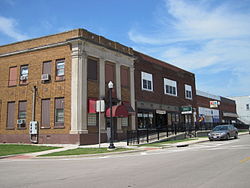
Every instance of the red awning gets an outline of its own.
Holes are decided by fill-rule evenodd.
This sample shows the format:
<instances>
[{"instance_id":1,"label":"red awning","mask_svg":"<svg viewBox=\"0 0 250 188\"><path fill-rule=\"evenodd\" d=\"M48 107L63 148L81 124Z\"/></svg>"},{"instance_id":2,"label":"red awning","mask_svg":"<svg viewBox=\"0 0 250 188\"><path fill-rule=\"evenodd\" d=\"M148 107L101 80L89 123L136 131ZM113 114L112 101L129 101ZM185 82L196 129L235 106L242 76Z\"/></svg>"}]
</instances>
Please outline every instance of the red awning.
<instances>
[{"instance_id":1,"label":"red awning","mask_svg":"<svg viewBox=\"0 0 250 188\"><path fill-rule=\"evenodd\" d=\"M126 101L122 102L124 104L122 105L126 105L124 106L126 107L129 114L135 114L135 111L129 102L124 102Z\"/></svg>"},{"instance_id":2,"label":"red awning","mask_svg":"<svg viewBox=\"0 0 250 188\"><path fill-rule=\"evenodd\" d=\"M112 106L112 117L128 117L128 111L126 106L122 105L115 105L117 106ZM110 109L109 107L106 111L106 117L110 117Z\"/></svg>"}]
</instances>

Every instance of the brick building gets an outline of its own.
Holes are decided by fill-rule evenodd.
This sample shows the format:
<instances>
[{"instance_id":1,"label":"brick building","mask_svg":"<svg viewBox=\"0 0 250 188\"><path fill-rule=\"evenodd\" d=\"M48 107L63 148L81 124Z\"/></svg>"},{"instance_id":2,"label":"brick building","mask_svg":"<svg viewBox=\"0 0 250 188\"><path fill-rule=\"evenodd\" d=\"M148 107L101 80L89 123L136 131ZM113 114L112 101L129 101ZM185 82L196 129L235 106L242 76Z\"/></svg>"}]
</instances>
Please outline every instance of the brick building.
<instances>
[{"instance_id":1,"label":"brick building","mask_svg":"<svg viewBox=\"0 0 250 188\"><path fill-rule=\"evenodd\" d=\"M197 96L197 109L198 119L201 121L205 123L236 123L237 117L238 117L236 111L236 105L235 101L227 98L211 94L201 91L197 90L196 92Z\"/></svg>"},{"instance_id":2,"label":"brick building","mask_svg":"<svg viewBox=\"0 0 250 188\"><path fill-rule=\"evenodd\" d=\"M194 74L169 64L146 55L139 52L134 52L136 58L135 63L135 89L136 101L137 121L138 128L165 128L166 126L170 127L176 124L193 124L196 120L196 99L195 76Z\"/></svg>"},{"instance_id":3,"label":"brick building","mask_svg":"<svg viewBox=\"0 0 250 188\"><path fill-rule=\"evenodd\" d=\"M98 99L105 99L108 103L108 93L107 84L110 80L114 82L113 96L115 133L116 137L121 139L126 133L126 129L135 129L135 115L129 114L127 110L122 114L118 114L122 111L135 108L134 85L134 58L132 49L89 32L83 29L77 29L71 31L43 37L1 46L0 49L0 142L21 142L30 143L29 126L29 121L36 121L39 123L38 136L38 143L71 143L84 144L97 143L98 134L98 115L95 110L95 101ZM100 126L103 142L107 137L106 131L109 124L108 114L102 113L101 116Z\"/></svg>"}]
</instances>

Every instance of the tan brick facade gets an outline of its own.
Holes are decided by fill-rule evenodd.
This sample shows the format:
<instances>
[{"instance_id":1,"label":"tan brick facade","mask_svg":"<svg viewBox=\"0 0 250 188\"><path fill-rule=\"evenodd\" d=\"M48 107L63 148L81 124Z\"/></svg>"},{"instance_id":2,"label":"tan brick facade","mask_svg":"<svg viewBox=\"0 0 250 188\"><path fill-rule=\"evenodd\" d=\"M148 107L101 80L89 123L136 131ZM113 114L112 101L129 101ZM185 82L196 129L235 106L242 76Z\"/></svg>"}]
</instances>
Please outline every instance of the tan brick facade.
<instances>
[{"instance_id":1,"label":"tan brick facade","mask_svg":"<svg viewBox=\"0 0 250 188\"><path fill-rule=\"evenodd\" d=\"M100 60L105 63L109 61L115 64L115 71L119 72L121 64L133 69L133 53L132 49L89 32L83 29L77 29L71 31L29 40L3 46L0 46L0 142L21 142L30 143L29 136L29 123L32 119L32 99L34 85L37 89L35 104L35 120L41 123L41 112L42 108L41 103L42 99L50 99L50 127L43 128L39 126L39 143L76 143L81 144L96 143L97 139L98 127L87 126L87 119L81 118L76 121L72 119L74 115L77 120L81 115L87 117L88 106L86 105L89 98L93 98L97 99L101 96L105 95L106 85L101 83L99 79L95 81L88 80L82 89L83 95L87 97L80 99L74 97L77 92L75 85L80 85L85 83L87 73L85 64L87 58L94 58L98 60L99 77L106 74L100 71ZM27 101L26 114L26 128L18 128L17 122L13 129L7 129L7 110L8 102L15 102L14 123L18 118L18 106L20 101ZM55 126L55 98L64 98L64 127L59 127ZM51 61L51 80L48 84L41 81L43 62ZM63 80L56 80L56 60L65 59L65 75ZM17 85L12 87L8 86L10 67L17 67ZM23 65L28 65L28 79L25 84L21 84L20 77L20 67ZM117 93L121 93L119 100L131 101L130 97L135 96L128 93L132 90L125 89L119 90L118 89L122 87L117 87ZM102 140L106 141L105 122L105 117L102 115ZM80 48L75 48L75 44L83 46ZM77 63L78 68L73 70L74 65ZM116 84L120 85L119 78ZM72 72L75 76L72 80ZM73 43L75 39L78 43ZM79 72L79 67L83 72ZM78 57L75 56L77 51ZM77 82L74 81L77 77ZM75 108L75 105L80 106ZM72 83L74 87L72 90Z\"/></svg>"}]
</instances>

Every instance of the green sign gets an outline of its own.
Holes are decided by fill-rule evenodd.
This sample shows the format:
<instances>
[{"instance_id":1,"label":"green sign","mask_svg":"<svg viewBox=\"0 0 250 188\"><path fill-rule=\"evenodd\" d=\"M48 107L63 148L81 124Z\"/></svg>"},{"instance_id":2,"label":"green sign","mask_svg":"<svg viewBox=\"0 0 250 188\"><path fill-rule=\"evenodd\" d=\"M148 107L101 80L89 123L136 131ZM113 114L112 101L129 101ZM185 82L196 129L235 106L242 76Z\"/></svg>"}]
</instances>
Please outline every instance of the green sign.
<instances>
[{"instance_id":1,"label":"green sign","mask_svg":"<svg viewBox=\"0 0 250 188\"><path fill-rule=\"evenodd\" d=\"M181 107L181 112L192 111L192 107L188 106L185 106Z\"/></svg>"}]
</instances>

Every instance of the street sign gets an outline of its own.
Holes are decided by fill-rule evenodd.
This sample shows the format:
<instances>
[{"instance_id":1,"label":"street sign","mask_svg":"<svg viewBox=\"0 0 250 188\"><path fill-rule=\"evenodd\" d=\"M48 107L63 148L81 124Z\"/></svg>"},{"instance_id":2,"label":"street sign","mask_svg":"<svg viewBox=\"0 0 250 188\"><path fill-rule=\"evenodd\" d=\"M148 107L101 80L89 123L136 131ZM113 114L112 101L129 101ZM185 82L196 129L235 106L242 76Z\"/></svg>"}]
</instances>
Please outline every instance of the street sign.
<instances>
[{"instance_id":1,"label":"street sign","mask_svg":"<svg viewBox=\"0 0 250 188\"><path fill-rule=\"evenodd\" d=\"M96 112L104 112L105 110L105 101L103 100L97 100L96 103Z\"/></svg>"}]
</instances>

